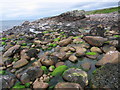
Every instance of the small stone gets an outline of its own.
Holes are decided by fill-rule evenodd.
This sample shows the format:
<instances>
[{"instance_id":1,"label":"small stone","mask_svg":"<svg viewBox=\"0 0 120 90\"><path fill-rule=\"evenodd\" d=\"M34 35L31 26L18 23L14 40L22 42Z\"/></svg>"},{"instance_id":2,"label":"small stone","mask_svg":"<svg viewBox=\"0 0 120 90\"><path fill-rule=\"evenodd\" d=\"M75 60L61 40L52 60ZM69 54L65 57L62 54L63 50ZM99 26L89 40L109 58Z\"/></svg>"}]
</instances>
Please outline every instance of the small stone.
<instances>
[{"instance_id":1,"label":"small stone","mask_svg":"<svg viewBox=\"0 0 120 90\"><path fill-rule=\"evenodd\" d=\"M60 65L65 65L65 63L63 62L60 62L56 63L55 67L62 66Z\"/></svg>"},{"instance_id":2,"label":"small stone","mask_svg":"<svg viewBox=\"0 0 120 90\"><path fill-rule=\"evenodd\" d=\"M72 62L76 62L77 61L77 57L75 55L71 55L69 58L70 61Z\"/></svg>"},{"instance_id":3,"label":"small stone","mask_svg":"<svg viewBox=\"0 0 120 90\"><path fill-rule=\"evenodd\" d=\"M90 62L86 62L82 64L81 65L84 70L90 70L91 66L91 63Z\"/></svg>"},{"instance_id":4,"label":"small stone","mask_svg":"<svg viewBox=\"0 0 120 90\"><path fill-rule=\"evenodd\" d=\"M92 52L102 53L101 49L97 47L93 47L90 49L91 51Z\"/></svg>"}]
</instances>

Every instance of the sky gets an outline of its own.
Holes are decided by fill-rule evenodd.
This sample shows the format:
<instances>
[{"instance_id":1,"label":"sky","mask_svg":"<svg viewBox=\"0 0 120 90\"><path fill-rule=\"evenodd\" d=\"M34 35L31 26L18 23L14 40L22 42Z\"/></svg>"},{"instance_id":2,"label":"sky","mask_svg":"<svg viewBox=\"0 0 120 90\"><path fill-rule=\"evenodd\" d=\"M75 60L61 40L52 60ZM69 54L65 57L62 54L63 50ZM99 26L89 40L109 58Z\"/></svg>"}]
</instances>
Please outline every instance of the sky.
<instances>
[{"instance_id":1,"label":"sky","mask_svg":"<svg viewBox=\"0 0 120 90\"><path fill-rule=\"evenodd\" d=\"M118 6L118 1L120 0L0 0L0 20L26 20L35 19L33 20L39 19L44 17L48 17L58 15L64 12L74 10L83 10L88 11L93 10L106 8Z\"/></svg>"}]
</instances>

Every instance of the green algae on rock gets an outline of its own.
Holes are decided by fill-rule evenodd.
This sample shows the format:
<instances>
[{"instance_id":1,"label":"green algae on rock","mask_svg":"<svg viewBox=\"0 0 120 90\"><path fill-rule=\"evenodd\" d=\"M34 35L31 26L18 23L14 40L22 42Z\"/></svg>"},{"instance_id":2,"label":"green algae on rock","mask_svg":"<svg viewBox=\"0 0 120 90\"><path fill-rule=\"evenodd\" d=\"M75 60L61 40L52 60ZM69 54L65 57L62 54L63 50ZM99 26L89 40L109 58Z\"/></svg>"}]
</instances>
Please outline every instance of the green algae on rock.
<instances>
[{"instance_id":1,"label":"green algae on rock","mask_svg":"<svg viewBox=\"0 0 120 90\"><path fill-rule=\"evenodd\" d=\"M66 65L61 65L63 66L59 66L52 72L52 76L62 75L64 71L68 68Z\"/></svg>"}]
</instances>

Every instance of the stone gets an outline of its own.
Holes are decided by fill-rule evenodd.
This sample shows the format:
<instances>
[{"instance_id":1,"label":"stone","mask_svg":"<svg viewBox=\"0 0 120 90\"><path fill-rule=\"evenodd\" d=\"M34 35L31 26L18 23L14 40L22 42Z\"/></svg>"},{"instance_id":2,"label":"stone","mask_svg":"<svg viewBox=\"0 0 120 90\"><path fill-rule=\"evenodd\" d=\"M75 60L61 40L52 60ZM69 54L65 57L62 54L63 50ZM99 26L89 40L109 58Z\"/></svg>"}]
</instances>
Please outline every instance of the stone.
<instances>
[{"instance_id":1,"label":"stone","mask_svg":"<svg viewBox=\"0 0 120 90\"><path fill-rule=\"evenodd\" d=\"M8 57L13 55L20 49L20 45L16 45L12 47L7 50L3 55L3 57Z\"/></svg>"},{"instance_id":2,"label":"stone","mask_svg":"<svg viewBox=\"0 0 120 90\"><path fill-rule=\"evenodd\" d=\"M77 61L77 57L75 55L71 55L69 58L70 61L72 62L76 62Z\"/></svg>"},{"instance_id":3,"label":"stone","mask_svg":"<svg viewBox=\"0 0 120 90\"><path fill-rule=\"evenodd\" d=\"M89 62L84 62L86 63L82 63L81 65L83 69L88 71L88 69L89 71L91 67L91 63Z\"/></svg>"},{"instance_id":4,"label":"stone","mask_svg":"<svg viewBox=\"0 0 120 90\"><path fill-rule=\"evenodd\" d=\"M102 46L103 45L106 40L107 42L107 39L99 36L86 36L82 38L91 45L94 46Z\"/></svg>"},{"instance_id":5,"label":"stone","mask_svg":"<svg viewBox=\"0 0 120 90\"><path fill-rule=\"evenodd\" d=\"M13 68L19 68L24 66L28 64L28 61L25 59L21 59L19 60L13 64Z\"/></svg>"},{"instance_id":6,"label":"stone","mask_svg":"<svg viewBox=\"0 0 120 90\"><path fill-rule=\"evenodd\" d=\"M55 66L56 67L61 66L66 64L63 62L57 62Z\"/></svg>"},{"instance_id":7,"label":"stone","mask_svg":"<svg viewBox=\"0 0 120 90\"><path fill-rule=\"evenodd\" d=\"M94 73L92 78L91 81L91 89L94 85L95 88L102 88L106 86L108 86L104 89L110 89L111 90L113 88L117 88L115 89L119 88L120 84L119 83L119 77L120 73L119 70L120 64L118 63L119 64L114 64L110 63L112 64L106 64L100 68L96 70L96 73Z\"/></svg>"},{"instance_id":8,"label":"stone","mask_svg":"<svg viewBox=\"0 0 120 90\"><path fill-rule=\"evenodd\" d=\"M59 42L60 47L61 46L65 46L71 43L72 41L72 37L70 37L68 38L63 40Z\"/></svg>"},{"instance_id":9,"label":"stone","mask_svg":"<svg viewBox=\"0 0 120 90\"><path fill-rule=\"evenodd\" d=\"M39 89L46 90L48 88L49 84L44 82L42 82L37 79L36 79L34 83L33 84L33 88L35 89Z\"/></svg>"},{"instance_id":10,"label":"stone","mask_svg":"<svg viewBox=\"0 0 120 90\"><path fill-rule=\"evenodd\" d=\"M65 52L69 51L69 47L62 47L60 50L60 52Z\"/></svg>"},{"instance_id":11,"label":"stone","mask_svg":"<svg viewBox=\"0 0 120 90\"><path fill-rule=\"evenodd\" d=\"M104 45L102 48L103 52L107 53L107 52L111 51L115 51L117 49L113 46L109 45Z\"/></svg>"},{"instance_id":12,"label":"stone","mask_svg":"<svg viewBox=\"0 0 120 90\"><path fill-rule=\"evenodd\" d=\"M71 54L72 53L62 52L54 52L52 55L57 57L62 60L64 60L68 59Z\"/></svg>"},{"instance_id":13,"label":"stone","mask_svg":"<svg viewBox=\"0 0 120 90\"><path fill-rule=\"evenodd\" d=\"M63 20L70 21L79 20L85 18L85 11L83 10L72 10L74 11L70 11L63 13L60 15L58 16L62 17Z\"/></svg>"},{"instance_id":14,"label":"stone","mask_svg":"<svg viewBox=\"0 0 120 90\"><path fill-rule=\"evenodd\" d=\"M31 58L27 55L28 49L23 49L20 53L22 59L26 59L29 60Z\"/></svg>"},{"instance_id":15,"label":"stone","mask_svg":"<svg viewBox=\"0 0 120 90\"><path fill-rule=\"evenodd\" d=\"M1 84L3 89L8 88L10 88L14 85L17 80L15 77L16 76L10 75L0 75L0 84Z\"/></svg>"},{"instance_id":16,"label":"stone","mask_svg":"<svg viewBox=\"0 0 120 90\"><path fill-rule=\"evenodd\" d=\"M100 48L96 47L93 47L90 49L91 51L92 52L102 53L102 50Z\"/></svg>"},{"instance_id":17,"label":"stone","mask_svg":"<svg viewBox=\"0 0 120 90\"><path fill-rule=\"evenodd\" d=\"M43 72L43 70L39 67L33 67L29 68L23 72L23 73L20 78L20 79L23 84L33 81L37 78L41 76L42 76Z\"/></svg>"},{"instance_id":18,"label":"stone","mask_svg":"<svg viewBox=\"0 0 120 90\"><path fill-rule=\"evenodd\" d=\"M87 55L85 56L91 59L97 59L97 58L99 55L97 52L96 55Z\"/></svg>"},{"instance_id":19,"label":"stone","mask_svg":"<svg viewBox=\"0 0 120 90\"><path fill-rule=\"evenodd\" d=\"M80 47L76 47L76 56L80 57L85 55L85 52L88 51L84 48Z\"/></svg>"},{"instance_id":20,"label":"stone","mask_svg":"<svg viewBox=\"0 0 120 90\"><path fill-rule=\"evenodd\" d=\"M79 84L83 87L84 87L88 85L88 76L86 72L80 69L76 68L71 68L67 70L66 70L63 75L63 77L66 81L71 82L81 83Z\"/></svg>"},{"instance_id":21,"label":"stone","mask_svg":"<svg viewBox=\"0 0 120 90\"><path fill-rule=\"evenodd\" d=\"M81 84L76 83L64 82L60 82L56 84L58 85L55 86L55 90L64 90L68 89L75 90L83 90L83 88L79 85Z\"/></svg>"},{"instance_id":22,"label":"stone","mask_svg":"<svg viewBox=\"0 0 120 90\"><path fill-rule=\"evenodd\" d=\"M40 60L42 64L42 65L49 66L54 65L55 62L53 60L49 59L46 59L44 58Z\"/></svg>"},{"instance_id":23,"label":"stone","mask_svg":"<svg viewBox=\"0 0 120 90\"><path fill-rule=\"evenodd\" d=\"M99 66L101 66L106 64L109 63L113 64L120 63L120 60L119 55L120 57L120 52L116 51L110 51L106 53L101 60L100 60L94 65Z\"/></svg>"}]
</instances>

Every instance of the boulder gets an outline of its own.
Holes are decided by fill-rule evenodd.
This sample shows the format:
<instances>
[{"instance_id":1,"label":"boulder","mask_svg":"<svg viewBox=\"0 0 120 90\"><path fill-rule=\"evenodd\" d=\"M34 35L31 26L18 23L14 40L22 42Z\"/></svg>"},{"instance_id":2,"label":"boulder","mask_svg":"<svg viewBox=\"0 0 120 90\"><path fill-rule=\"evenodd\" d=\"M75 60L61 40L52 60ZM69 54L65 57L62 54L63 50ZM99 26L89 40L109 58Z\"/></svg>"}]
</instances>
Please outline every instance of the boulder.
<instances>
[{"instance_id":1,"label":"boulder","mask_svg":"<svg viewBox=\"0 0 120 90\"><path fill-rule=\"evenodd\" d=\"M14 85L17 80L15 77L16 76L10 75L0 75L0 84L3 86L1 88L5 89L6 88L10 88Z\"/></svg>"},{"instance_id":2,"label":"boulder","mask_svg":"<svg viewBox=\"0 0 120 90\"><path fill-rule=\"evenodd\" d=\"M57 62L55 66L56 67L61 66L66 64L63 62Z\"/></svg>"},{"instance_id":3,"label":"boulder","mask_svg":"<svg viewBox=\"0 0 120 90\"><path fill-rule=\"evenodd\" d=\"M72 37L70 37L68 38L63 40L59 42L60 47L61 46L65 46L71 43L72 41Z\"/></svg>"},{"instance_id":4,"label":"boulder","mask_svg":"<svg viewBox=\"0 0 120 90\"><path fill-rule=\"evenodd\" d=\"M23 84L27 83L31 81L33 81L37 78L41 76L42 76L43 72L43 69L42 71L40 67L32 67L30 68L29 68L23 72L23 73L20 78L20 79Z\"/></svg>"},{"instance_id":5,"label":"boulder","mask_svg":"<svg viewBox=\"0 0 120 90\"><path fill-rule=\"evenodd\" d=\"M62 15L58 15L64 20L70 21L79 20L85 18L85 11L83 10L72 10L74 11L70 11L60 14Z\"/></svg>"},{"instance_id":6,"label":"boulder","mask_svg":"<svg viewBox=\"0 0 120 90\"><path fill-rule=\"evenodd\" d=\"M35 89L39 89L46 90L48 88L49 84L38 80L37 78L33 84L33 88Z\"/></svg>"},{"instance_id":7,"label":"boulder","mask_svg":"<svg viewBox=\"0 0 120 90\"><path fill-rule=\"evenodd\" d=\"M103 45L106 40L107 42L107 39L99 36L86 36L82 38L91 45L94 46L102 46Z\"/></svg>"},{"instance_id":8,"label":"boulder","mask_svg":"<svg viewBox=\"0 0 120 90\"><path fill-rule=\"evenodd\" d=\"M20 45L16 45L12 47L7 50L3 55L3 57L8 57L13 55L20 49Z\"/></svg>"},{"instance_id":9,"label":"boulder","mask_svg":"<svg viewBox=\"0 0 120 90\"><path fill-rule=\"evenodd\" d=\"M85 48L77 47L76 48L76 56L80 57L85 55L85 53L87 50Z\"/></svg>"},{"instance_id":10,"label":"boulder","mask_svg":"<svg viewBox=\"0 0 120 90\"><path fill-rule=\"evenodd\" d=\"M117 49L113 46L109 45L104 45L102 48L103 52L107 53L107 52L111 51L115 51Z\"/></svg>"},{"instance_id":11,"label":"boulder","mask_svg":"<svg viewBox=\"0 0 120 90\"><path fill-rule=\"evenodd\" d=\"M90 49L91 51L92 52L102 53L102 50L100 48L96 47L93 47Z\"/></svg>"},{"instance_id":12,"label":"boulder","mask_svg":"<svg viewBox=\"0 0 120 90\"><path fill-rule=\"evenodd\" d=\"M89 71L91 67L91 63L89 62L84 62L86 63L82 63L81 65L83 69L88 71L88 69Z\"/></svg>"},{"instance_id":13,"label":"boulder","mask_svg":"<svg viewBox=\"0 0 120 90\"><path fill-rule=\"evenodd\" d=\"M64 82L60 82L55 86L55 90L64 90L68 89L75 90L83 90L83 88L79 85L81 84L76 83Z\"/></svg>"},{"instance_id":14,"label":"boulder","mask_svg":"<svg viewBox=\"0 0 120 90\"><path fill-rule=\"evenodd\" d=\"M110 51L106 53L101 60L99 60L96 64L96 66L100 66L104 65L108 63L117 64L115 63L120 63L120 57L119 59L120 53L120 52L116 51Z\"/></svg>"},{"instance_id":15,"label":"boulder","mask_svg":"<svg viewBox=\"0 0 120 90\"><path fill-rule=\"evenodd\" d=\"M19 68L24 66L28 64L28 61L25 59L21 59L19 60L13 64L13 68Z\"/></svg>"},{"instance_id":16,"label":"boulder","mask_svg":"<svg viewBox=\"0 0 120 90\"><path fill-rule=\"evenodd\" d=\"M77 57L75 55L71 55L68 59L72 62L76 62L77 61Z\"/></svg>"},{"instance_id":17,"label":"boulder","mask_svg":"<svg viewBox=\"0 0 120 90\"><path fill-rule=\"evenodd\" d=\"M63 75L63 77L66 81L71 82L81 83L79 84L83 87L84 87L88 85L88 76L86 72L80 69L76 68L71 68L67 70L66 70Z\"/></svg>"}]
</instances>

